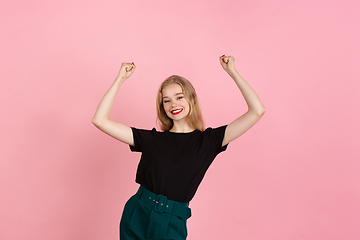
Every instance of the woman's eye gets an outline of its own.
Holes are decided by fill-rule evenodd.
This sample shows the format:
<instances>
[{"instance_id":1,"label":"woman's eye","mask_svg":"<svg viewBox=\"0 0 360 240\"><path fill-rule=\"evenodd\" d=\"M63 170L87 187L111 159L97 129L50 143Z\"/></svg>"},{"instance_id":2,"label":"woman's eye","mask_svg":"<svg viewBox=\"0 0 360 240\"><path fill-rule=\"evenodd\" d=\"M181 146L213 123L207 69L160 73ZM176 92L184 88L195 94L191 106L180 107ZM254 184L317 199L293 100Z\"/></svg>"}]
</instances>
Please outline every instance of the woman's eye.
<instances>
[{"instance_id":1,"label":"woman's eye","mask_svg":"<svg viewBox=\"0 0 360 240\"><path fill-rule=\"evenodd\" d=\"M164 100L164 103L166 103L170 102L170 100Z\"/></svg>"},{"instance_id":2,"label":"woman's eye","mask_svg":"<svg viewBox=\"0 0 360 240\"><path fill-rule=\"evenodd\" d=\"M180 96L177 98L178 100L183 98L183 96Z\"/></svg>"}]
</instances>

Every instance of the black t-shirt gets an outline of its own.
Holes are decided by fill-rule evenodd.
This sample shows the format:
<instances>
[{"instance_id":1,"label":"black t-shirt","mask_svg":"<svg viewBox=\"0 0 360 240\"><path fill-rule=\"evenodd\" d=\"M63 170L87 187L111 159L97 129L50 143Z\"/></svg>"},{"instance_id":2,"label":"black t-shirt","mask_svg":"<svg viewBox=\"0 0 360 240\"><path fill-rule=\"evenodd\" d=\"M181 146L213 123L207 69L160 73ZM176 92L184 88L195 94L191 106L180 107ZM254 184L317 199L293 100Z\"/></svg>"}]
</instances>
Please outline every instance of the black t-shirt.
<instances>
[{"instance_id":1,"label":"black t-shirt","mask_svg":"<svg viewBox=\"0 0 360 240\"><path fill-rule=\"evenodd\" d=\"M227 145L222 147L222 142L224 137L226 125L216 128L207 128L205 131L195 130L189 133L175 133L167 131L160 132L155 129L147 130L132 128L135 146L130 146L131 151L142 152L136 175L136 182L142 185L149 190L157 194L166 195L168 199L181 202L189 202L193 197L208 168L219 153L226 150Z\"/></svg>"}]
</instances>

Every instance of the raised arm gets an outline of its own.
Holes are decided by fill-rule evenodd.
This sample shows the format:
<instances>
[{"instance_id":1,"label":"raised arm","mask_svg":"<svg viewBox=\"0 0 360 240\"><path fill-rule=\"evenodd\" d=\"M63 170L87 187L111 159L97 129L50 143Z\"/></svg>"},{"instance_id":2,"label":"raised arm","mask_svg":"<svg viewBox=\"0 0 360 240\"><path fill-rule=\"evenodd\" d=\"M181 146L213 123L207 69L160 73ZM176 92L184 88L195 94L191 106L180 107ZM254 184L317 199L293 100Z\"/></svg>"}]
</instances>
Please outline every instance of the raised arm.
<instances>
[{"instance_id":1,"label":"raised arm","mask_svg":"<svg viewBox=\"0 0 360 240\"><path fill-rule=\"evenodd\" d=\"M264 106L255 92L251 87L240 75L235 68L234 61L234 57L224 55L219 58L221 65L224 69L231 77L235 82L239 88L246 102L248 107L248 111L232 122L227 126L222 144L223 146L227 144L240 136L248 130L257 122L261 119L265 112L265 108Z\"/></svg>"},{"instance_id":2,"label":"raised arm","mask_svg":"<svg viewBox=\"0 0 360 240\"><path fill-rule=\"evenodd\" d=\"M119 73L114 82L110 88L106 93L99 104L94 116L92 122L97 128L109 135L125 143L130 145L134 145L133 135L130 127L120 123L110 120L109 117L114 100L122 83L133 73L136 67L133 63L122 63Z\"/></svg>"}]
</instances>

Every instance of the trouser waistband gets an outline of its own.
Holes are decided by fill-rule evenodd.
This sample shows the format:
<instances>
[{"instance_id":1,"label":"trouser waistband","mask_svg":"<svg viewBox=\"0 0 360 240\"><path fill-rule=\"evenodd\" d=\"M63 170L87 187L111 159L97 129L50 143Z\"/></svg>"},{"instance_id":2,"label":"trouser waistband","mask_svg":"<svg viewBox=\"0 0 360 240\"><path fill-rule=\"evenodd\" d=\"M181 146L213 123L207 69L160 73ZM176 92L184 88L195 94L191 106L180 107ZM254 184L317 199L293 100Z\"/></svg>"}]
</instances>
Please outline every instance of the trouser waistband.
<instances>
[{"instance_id":1,"label":"trouser waistband","mask_svg":"<svg viewBox=\"0 0 360 240\"><path fill-rule=\"evenodd\" d=\"M167 199L167 197L163 195L158 195L148 190L144 187L140 186L136 194L135 195L141 200L151 207L154 211L161 213L165 213L172 214L184 219L187 219L191 217L191 210L188 206L188 203L179 202Z\"/></svg>"}]
</instances>

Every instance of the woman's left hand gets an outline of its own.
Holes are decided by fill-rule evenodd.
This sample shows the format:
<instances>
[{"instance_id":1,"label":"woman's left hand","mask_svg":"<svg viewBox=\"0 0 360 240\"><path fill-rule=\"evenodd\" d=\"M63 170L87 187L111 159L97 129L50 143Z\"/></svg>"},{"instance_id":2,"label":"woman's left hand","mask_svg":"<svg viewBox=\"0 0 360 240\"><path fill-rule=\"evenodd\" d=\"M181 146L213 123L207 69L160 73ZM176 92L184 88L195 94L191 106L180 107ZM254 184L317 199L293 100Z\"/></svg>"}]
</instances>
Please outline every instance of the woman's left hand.
<instances>
[{"instance_id":1,"label":"woman's left hand","mask_svg":"<svg viewBox=\"0 0 360 240\"><path fill-rule=\"evenodd\" d=\"M222 55L224 56L219 57L220 63L222 67L223 67L226 72L230 72L236 69L235 68L234 62L235 60L233 56L228 56Z\"/></svg>"}]
</instances>

